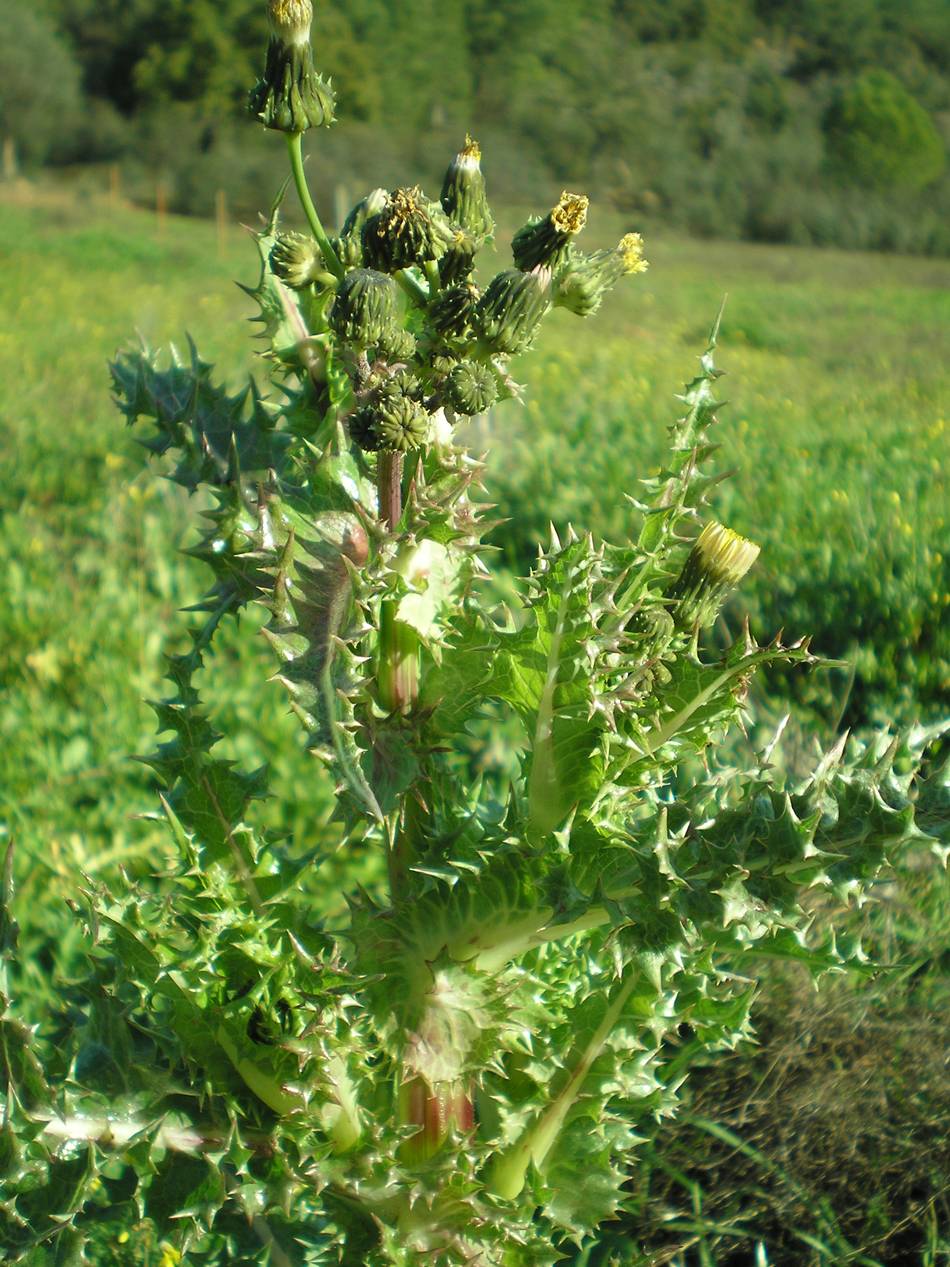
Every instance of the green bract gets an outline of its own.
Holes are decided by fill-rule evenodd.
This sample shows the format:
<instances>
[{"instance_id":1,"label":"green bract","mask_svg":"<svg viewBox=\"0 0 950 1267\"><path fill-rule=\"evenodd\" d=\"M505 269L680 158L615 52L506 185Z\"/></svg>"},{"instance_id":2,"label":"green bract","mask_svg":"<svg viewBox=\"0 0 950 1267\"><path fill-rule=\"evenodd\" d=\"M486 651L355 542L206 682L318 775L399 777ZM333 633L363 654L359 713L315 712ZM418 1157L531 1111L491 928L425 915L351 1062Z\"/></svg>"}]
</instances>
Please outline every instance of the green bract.
<instances>
[{"instance_id":1,"label":"green bract","mask_svg":"<svg viewBox=\"0 0 950 1267\"><path fill-rule=\"evenodd\" d=\"M605 295L624 275L645 272L648 266L643 256L643 244L639 234L626 234L616 248L595 252L589 255L572 252L556 276L553 295L553 305L565 308L581 317L591 316L598 310Z\"/></svg>"},{"instance_id":2,"label":"green bract","mask_svg":"<svg viewBox=\"0 0 950 1267\"><path fill-rule=\"evenodd\" d=\"M375 344L388 337L396 337L398 314L398 289L391 277L371 269L357 268L347 273L336 294L329 312L329 326L340 340L364 348Z\"/></svg>"},{"instance_id":3,"label":"green bract","mask_svg":"<svg viewBox=\"0 0 950 1267\"><path fill-rule=\"evenodd\" d=\"M511 269L497 275L492 280L475 306L473 324L484 343L491 351L505 355L518 354L529 347L545 314L551 306L551 274L547 269L540 268L532 272Z\"/></svg>"},{"instance_id":4,"label":"green bract","mask_svg":"<svg viewBox=\"0 0 950 1267\"><path fill-rule=\"evenodd\" d=\"M515 265L526 272L540 267L556 268L564 260L567 247L573 239L585 226L589 200L585 195L571 194L565 191L554 209L543 218L533 217L515 235L511 244Z\"/></svg>"},{"instance_id":5,"label":"green bract","mask_svg":"<svg viewBox=\"0 0 950 1267\"><path fill-rule=\"evenodd\" d=\"M443 254L452 240L453 232L438 206L427 202L419 187L395 189L383 209L366 221L362 230L363 255L368 264L385 272L395 272L410 266L436 260Z\"/></svg>"},{"instance_id":6,"label":"green bract","mask_svg":"<svg viewBox=\"0 0 950 1267\"><path fill-rule=\"evenodd\" d=\"M428 315L433 328L439 334L445 336L462 336L471 326L475 309L479 296L479 291L472 283L465 282L445 288L430 306Z\"/></svg>"},{"instance_id":7,"label":"green bract","mask_svg":"<svg viewBox=\"0 0 950 1267\"><path fill-rule=\"evenodd\" d=\"M207 567L208 585L167 663L168 691L152 703L161 739L146 759L159 784L170 849L159 876L129 877L110 890L90 880L77 910L89 941L88 967L49 1031L20 1018L10 855L0 881L0 1229L7 1262L76 1263L107 1215L142 1233L159 1263L510 1267L556 1263L624 1208L644 1130L675 1110L690 1067L749 1037L755 975L764 956L799 961L815 974L864 964L860 943L817 931L815 903L855 904L912 842L946 860L950 773L937 731L834 744L807 769L787 774L774 743L755 755L738 738L750 679L762 668L815 664L806 641L701 640L702 629L753 562L757 548L708 517L717 404L714 332L683 394L665 468L637 488L624 541L554 530L530 577L492 586L477 462L454 438L449 422L516 393L506 358L527 349L555 294L573 311L593 311L603 287L640 267L640 239L586 259L570 254L587 202L573 198L517 235L514 267L477 292L468 282L446 288L436 263L455 231L418 189L365 199L331 240L306 185L298 135L288 148L311 239L280 237L276 207L258 240L262 274L253 294L275 391L224 389L196 350L164 359L137 347L111 366L117 404L163 475L200 497L203 524L188 553ZM333 778L335 815L313 852L262 827L258 801L297 792L240 765L241 734L221 735L200 692L230 665L214 655L220 625L252 608L269 647L260 690L284 689L308 748ZM274 0L275 41L298 49L308 5ZM475 218L459 168L444 192L452 216ZM325 286L284 286L307 276L318 249Z\"/></svg>"},{"instance_id":8,"label":"green bract","mask_svg":"<svg viewBox=\"0 0 950 1267\"><path fill-rule=\"evenodd\" d=\"M479 246L494 231L494 221L488 204L485 179L480 167L481 151L479 145L470 137L466 137L466 143L447 170L441 193L441 204L447 216L469 234Z\"/></svg>"},{"instance_id":9,"label":"green bract","mask_svg":"<svg viewBox=\"0 0 950 1267\"><path fill-rule=\"evenodd\" d=\"M311 237L296 233L280 233L270 254L270 265L275 275L295 289L300 289L314 282L319 274L325 270L322 256L316 244Z\"/></svg>"},{"instance_id":10,"label":"green bract","mask_svg":"<svg viewBox=\"0 0 950 1267\"><path fill-rule=\"evenodd\" d=\"M363 264L362 230L367 220L379 213L387 204L390 194L385 190L379 187L367 195L354 206L344 221L337 244L337 252L346 267L355 267Z\"/></svg>"},{"instance_id":11,"label":"green bract","mask_svg":"<svg viewBox=\"0 0 950 1267\"><path fill-rule=\"evenodd\" d=\"M273 33L268 45L264 75L250 93L249 110L268 128L294 134L333 123L335 102L332 87L315 71L310 43L312 7L308 0L273 0L269 7L269 16Z\"/></svg>"}]
</instances>

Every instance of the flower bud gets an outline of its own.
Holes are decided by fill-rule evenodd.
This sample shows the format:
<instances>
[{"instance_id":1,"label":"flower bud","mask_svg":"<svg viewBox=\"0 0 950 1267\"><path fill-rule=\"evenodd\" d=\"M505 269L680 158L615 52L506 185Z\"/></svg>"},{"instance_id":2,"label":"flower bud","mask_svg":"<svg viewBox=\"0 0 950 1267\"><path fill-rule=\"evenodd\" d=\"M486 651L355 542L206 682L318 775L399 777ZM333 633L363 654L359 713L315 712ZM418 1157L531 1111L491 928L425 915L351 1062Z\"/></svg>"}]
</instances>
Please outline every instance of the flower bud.
<instances>
[{"instance_id":1,"label":"flower bud","mask_svg":"<svg viewBox=\"0 0 950 1267\"><path fill-rule=\"evenodd\" d=\"M365 261L372 267L390 273L440 257L452 241L452 231L439 205L427 202L419 187L395 189L384 208L365 222L362 232L362 243Z\"/></svg>"},{"instance_id":2,"label":"flower bud","mask_svg":"<svg viewBox=\"0 0 950 1267\"><path fill-rule=\"evenodd\" d=\"M270 265L273 272L278 278L292 288L301 289L313 283L325 268L323 257L317 245L311 237L294 232L278 233L278 236L270 254Z\"/></svg>"},{"instance_id":3,"label":"flower bud","mask_svg":"<svg viewBox=\"0 0 950 1267\"><path fill-rule=\"evenodd\" d=\"M475 308L473 325L490 352L506 355L523 352L530 344L542 319L550 306L551 276L549 269L540 268L530 272L513 269L498 274L491 282Z\"/></svg>"},{"instance_id":4,"label":"flower bud","mask_svg":"<svg viewBox=\"0 0 950 1267\"><path fill-rule=\"evenodd\" d=\"M477 288L468 281L442 291L429 307L429 319L436 332L444 337L462 337L470 325L479 295Z\"/></svg>"},{"instance_id":5,"label":"flower bud","mask_svg":"<svg viewBox=\"0 0 950 1267\"><path fill-rule=\"evenodd\" d=\"M430 364L433 374L439 378L443 378L450 374L459 363L458 357L450 353L447 350L441 349L431 356Z\"/></svg>"},{"instance_id":6,"label":"flower bud","mask_svg":"<svg viewBox=\"0 0 950 1267\"><path fill-rule=\"evenodd\" d=\"M409 331L401 327L393 327L384 334L377 344L377 350L380 356L390 363L408 361L415 355L417 344L415 336Z\"/></svg>"},{"instance_id":7,"label":"flower bud","mask_svg":"<svg viewBox=\"0 0 950 1267\"><path fill-rule=\"evenodd\" d=\"M359 348L365 348L376 344L393 334L399 325L398 288L391 277L370 269L360 268L349 271L341 283L328 315L329 325L338 338Z\"/></svg>"},{"instance_id":8,"label":"flower bud","mask_svg":"<svg viewBox=\"0 0 950 1267\"><path fill-rule=\"evenodd\" d=\"M472 416L486 412L496 402L498 393L497 381L491 369L482 363L463 362L454 367L446 381L445 388L448 401L457 414Z\"/></svg>"},{"instance_id":9,"label":"flower bud","mask_svg":"<svg viewBox=\"0 0 950 1267\"><path fill-rule=\"evenodd\" d=\"M429 418L424 406L404 394L390 397L384 397L379 404L375 422L375 430L379 440L379 449L405 453L421 447L426 444L429 434Z\"/></svg>"},{"instance_id":10,"label":"flower bud","mask_svg":"<svg viewBox=\"0 0 950 1267\"><path fill-rule=\"evenodd\" d=\"M445 176L441 193L441 205L447 216L473 237L479 245L494 232L494 222L487 200L485 181L480 165L481 152L478 143L467 135L465 145L450 165Z\"/></svg>"},{"instance_id":11,"label":"flower bud","mask_svg":"<svg viewBox=\"0 0 950 1267\"><path fill-rule=\"evenodd\" d=\"M583 317L591 316L600 306L604 296L624 274L635 274L645 272L649 264L643 257L643 243L639 234L631 233L626 235L616 247L586 255L572 253L554 281L553 303Z\"/></svg>"},{"instance_id":12,"label":"flower bud","mask_svg":"<svg viewBox=\"0 0 950 1267\"><path fill-rule=\"evenodd\" d=\"M411 371L403 369L384 377L380 376L376 386L375 398L377 402L394 399L399 396L405 396L418 403L422 403L425 398L424 389L418 378Z\"/></svg>"},{"instance_id":13,"label":"flower bud","mask_svg":"<svg viewBox=\"0 0 950 1267\"><path fill-rule=\"evenodd\" d=\"M249 96L249 110L269 128L290 133L300 133L312 127L329 126L334 120L335 98L331 86L315 71L310 43L310 31L313 13L310 0L271 0L268 10L272 34L268 44L264 74Z\"/></svg>"},{"instance_id":14,"label":"flower bud","mask_svg":"<svg viewBox=\"0 0 950 1267\"><path fill-rule=\"evenodd\" d=\"M450 286L467 280L474 270L476 249L475 239L466 231L459 228L453 235L450 245L439 260L439 277L443 286Z\"/></svg>"},{"instance_id":15,"label":"flower bud","mask_svg":"<svg viewBox=\"0 0 950 1267\"><path fill-rule=\"evenodd\" d=\"M377 415L375 409L370 405L363 405L348 416L346 420L351 439L365 452L377 452L380 447L380 438L376 427Z\"/></svg>"},{"instance_id":16,"label":"flower bud","mask_svg":"<svg viewBox=\"0 0 950 1267\"><path fill-rule=\"evenodd\" d=\"M708 626L714 622L725 599L752 567L760 552L759 546L717 523L710 523L702 531L694 544L681 573L671 588L669 596L678 601L673 615L679 627Z\"/></svg>"},{"instance_id":17,"label":"flower bud","mask_svg":"<svg viewBox=\"0 0 950 1267\"><path fill-rule=\"evenodd\" d=\"M565 191L554 209L544 217L533 217L515 234L512 243L514 261L519 270L530 271L539 266L549 266L554 270L564 261L566 248L574 236L585 227L589 200L585 195L571 194Z\"/></svg>"},{"instance_id":18,"label":"flower bud","mask_svg":"<svg viewBox=\"0 0 950 1267\"><path fill-rule=\"evenodd\" d=\"M362 243L362 230L367 220L376 215L386 206L390 195L385 189L377 188L358 202L349 213L342 227L340 235L335 244L338 257L346 268L358 267L364 263Z\"/></svg>"}]
</instances>

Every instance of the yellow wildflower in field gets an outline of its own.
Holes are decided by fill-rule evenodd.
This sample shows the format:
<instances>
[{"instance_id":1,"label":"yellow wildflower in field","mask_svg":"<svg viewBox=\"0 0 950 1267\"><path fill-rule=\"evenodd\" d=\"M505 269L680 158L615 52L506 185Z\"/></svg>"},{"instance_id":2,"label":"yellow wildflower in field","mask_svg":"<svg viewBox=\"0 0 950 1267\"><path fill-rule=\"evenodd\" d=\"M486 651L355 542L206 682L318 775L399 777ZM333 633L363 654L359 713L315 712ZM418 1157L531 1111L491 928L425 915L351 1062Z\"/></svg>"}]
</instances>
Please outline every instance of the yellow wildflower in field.
<instances>
[{"instance_id":1,"label":"yellow wildflower in field","mask_svg":"<svg viewBox=\"0 0 950 1267\"><path fill-rule=\"evenodd\" d=\"M625 234L618 245L623 258L624 270L626 274L633 275L645 272L649 266L648 262L644 257L644 244L642 236L635 232Z\"/></svg>"}]
</instances>

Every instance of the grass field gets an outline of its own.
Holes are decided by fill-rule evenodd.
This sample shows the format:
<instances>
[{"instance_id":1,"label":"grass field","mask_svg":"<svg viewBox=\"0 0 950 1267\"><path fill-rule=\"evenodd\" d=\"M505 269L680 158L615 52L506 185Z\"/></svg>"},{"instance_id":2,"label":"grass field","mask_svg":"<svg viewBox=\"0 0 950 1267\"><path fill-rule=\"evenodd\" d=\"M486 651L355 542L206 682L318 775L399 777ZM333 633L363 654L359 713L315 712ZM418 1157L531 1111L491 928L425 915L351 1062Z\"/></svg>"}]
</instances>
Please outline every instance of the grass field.
<instances>
[{"instance_id":1,"label":"grass field","mask_svg":"<svg viewBox=\"0 0 950 1267\"><path fill-rule=\"evenodd\" d=\"M649 243L650 273L627 284L590 324L558 312L548 321L531 367L526 408L506 405L469 435L474 447L491 451L486 493L510 522L494 538L520 568L552 518L620 537L630 517L625 497L662 457L666 428L725 292L729 295L717 357L725 371L721 466L737 473L716 492L715 514L764 545L762 562L744 599L760 632L815 633L818 651L849 659L854 667L771 687L779 709L790 690L826 728L841 715L858 723L935 716L948 690L947 371L942 356L950 338L950 262L667 239ZM187 543L200 509L176 487L144 472L143 454L110 403L107 360L138 331L150 344L183 343L186 330L232 384L253 368L245 322L252 308L231 279L254 280L254 245L235 227L223 243L210 225L171 219L162 229L142 212L49 201L0 200L0 252L6 319L0 332L0 511L0 567L6 600L0 609L0 830L18 837L18 875L28 898L62 893L80 873L106 874L117 864L152 868L165 846L163 833L133 816L152 810L156 796L147 769L129 759L153 744L153 716L143 701L161 693L161 652L181 646L181 608L200 597L203 577L176 548ZM246 763L270 762L277 797L261 811L268 826L294 832L303 846L325 832L331 803L319 770L302 751L253 619L220 641L225 670L209 676L208 693L217 716L239 718L230 752ZM925 887L919 904L904 907L905 925L922 938L933 893ZM590 246L614 240L621 226L593 215ZM718 1210L696 1242L715 1261ZM940 965L939 923L920 961ZM938 1227L928 1265L943 1263ZM829 1252L800 1262L868 1261L838 1257Z\"/></svg>"}]
</instances>

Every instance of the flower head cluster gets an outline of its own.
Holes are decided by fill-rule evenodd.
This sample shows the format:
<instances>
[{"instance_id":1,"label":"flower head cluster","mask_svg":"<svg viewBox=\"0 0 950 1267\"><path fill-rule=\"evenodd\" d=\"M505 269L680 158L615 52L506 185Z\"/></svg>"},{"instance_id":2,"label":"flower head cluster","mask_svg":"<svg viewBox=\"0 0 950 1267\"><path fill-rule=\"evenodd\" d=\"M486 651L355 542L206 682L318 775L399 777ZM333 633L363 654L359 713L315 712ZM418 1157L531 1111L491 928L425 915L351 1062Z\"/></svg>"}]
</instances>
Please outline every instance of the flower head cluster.
<instances>
[{"instance_id":1,"label":"flower head cluster","mask_svg":"<svg viewBox=\"0 0 950 1267\"><path fill-rule=\"evenodd\" d=\"M332 335L353 396L347 419L350 438L363 452L407 452L447 438L449 426L459 418L482 414L513 392L505 360L528 350L552 305L586 316L597 309L605 292L623 276L644 271L642 239L631 232L615 248L583 256L573 242L586 224L589 202L585 195L565 191L547 215L533 218L514 235L513 262L480 287L473 278L478 253L495 231L477 142L469 136L447 168L438 202L429 199L419 186L373 190L354 205L329 246L339 266L338 277L330 276L316 244L300 234L280 233L269 257L272 270L306 302L310 292L316 319ZM302 36L310 5L274 0L271 25L283 46Z\"/></svg>"}]
</instances>

